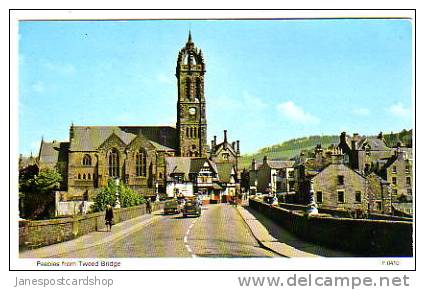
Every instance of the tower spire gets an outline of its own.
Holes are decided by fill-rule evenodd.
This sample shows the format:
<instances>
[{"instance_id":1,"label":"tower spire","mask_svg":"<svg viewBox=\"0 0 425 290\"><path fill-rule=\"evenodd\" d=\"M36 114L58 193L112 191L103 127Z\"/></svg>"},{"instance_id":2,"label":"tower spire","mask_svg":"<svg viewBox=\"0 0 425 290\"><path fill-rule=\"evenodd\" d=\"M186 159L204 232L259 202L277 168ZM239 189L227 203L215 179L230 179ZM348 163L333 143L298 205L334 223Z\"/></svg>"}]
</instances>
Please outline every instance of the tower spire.
<instances>
[{"instance_id":1,"label":"tower spire","mask_svg":"<svg viewBox=\"0 0 425 290\"><path fill-rule=\"evenodd\" d=\"M188 42L188 43L192 43L192 40L191 31L189 28Z\"/></svg>"}]
</instances>

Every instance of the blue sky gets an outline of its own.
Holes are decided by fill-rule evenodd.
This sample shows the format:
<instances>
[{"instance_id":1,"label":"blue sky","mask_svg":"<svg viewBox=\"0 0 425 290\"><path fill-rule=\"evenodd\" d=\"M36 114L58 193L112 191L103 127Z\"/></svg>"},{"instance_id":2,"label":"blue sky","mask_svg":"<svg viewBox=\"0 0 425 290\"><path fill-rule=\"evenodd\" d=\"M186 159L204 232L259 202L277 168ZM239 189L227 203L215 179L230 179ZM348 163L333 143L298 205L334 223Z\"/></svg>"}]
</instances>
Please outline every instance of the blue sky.
<instances>
[{"instance_id":1,"label":"blue sky","mask_svg":"<svg viewBox=\"0 0 425 290\"><path fill-rule=\"evenodd\" d=\"M190 27L194 43L203 51L206 63L205 93L207 102L208 136L209 141L216 134L221 141L223 129L227 129L230 141L240 139L242 153L252 152L257 149L293 138L311 135L349 133L357 132L366 135L412 128L412 26L409 20L315 20L163 21L31 21L19 23L19 119L20 153L37 155L41 136L46 140L68 140L69 124L83 125L175 125L177 94L175 68L178 51L184 46Z\"/></svg>"}]
</instances>

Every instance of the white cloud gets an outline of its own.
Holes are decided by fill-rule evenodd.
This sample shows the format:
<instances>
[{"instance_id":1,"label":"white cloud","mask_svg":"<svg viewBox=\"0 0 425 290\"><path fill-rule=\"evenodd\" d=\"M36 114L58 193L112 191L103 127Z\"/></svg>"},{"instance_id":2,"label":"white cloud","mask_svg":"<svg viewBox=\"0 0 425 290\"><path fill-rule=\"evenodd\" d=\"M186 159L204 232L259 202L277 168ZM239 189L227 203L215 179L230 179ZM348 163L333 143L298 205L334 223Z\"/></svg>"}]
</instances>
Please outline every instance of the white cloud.
<instances>
[{"instance_id":1,"label":"white cloud","mask_svg":"<svg viewBox=\"0 0 425 290\"><path fill-rule=\"evenodd\" d=\"M357 109L353 109L353 113L356 115L361 116L366 116L370 115L370 110L366 108L355 108Z\"/></svg>"},{"instance_id":2,"label":"white cloud","mask_svg":"<svg viewBox=\"0 0 425 290\"><path fill-rule=\"evenodd\" d=\"M36 83L32 85L32 88L35 92L40 93L44 92L45 91L45 87L43 83L39 81L39 82Z\"/></svg>"},{"instance_id":3,"label":"white cloud","mask_svg":"<svg viewBox=\"0 0 425 290\"><path fill-rule=\"evenodd\" d=\"M289 120L297 123L308 124L317 124L321 121L316 117L309 113L304 111L301 107L296 106L292 101L288 101L277 105L277 109L282 113L285 118Z\"/></svg>"},{"instance_id":4,"label":"white cloud","mask_svg":"<svg viewBox=\"0 0 425 290\"><path fill-rule=\"evenodd\" d=\"M411 113L409 108L405 107L403 103L399 102L398 103L391 105L388 109L388 111L396 116L401 117L409 117Z\"/></svg>"},{"instance_id":5,"label":"white cloud","mask_svg":"<svg viewBox=\"0 0 425 290\"><path fill-rule=\"evenodd\" d=\"M159 73L157 76L157 81L163 84L172 85L176 84L175 83L175 82L174 78L169 75L167 75L163 73Z\"/></svg>"},{"instance_id":6,"label":"white cloud","mask_svg":"<svg viewBox=\"0 0 425 290\"><path fill-rule=\"evenodd\" d=\"M42 65L44 65L44 67L51 71L63 74L68 75L74 74L76 71L76 69L74 65L66 63L60 63L46 62Z\"/></svg>"}]
</instances>

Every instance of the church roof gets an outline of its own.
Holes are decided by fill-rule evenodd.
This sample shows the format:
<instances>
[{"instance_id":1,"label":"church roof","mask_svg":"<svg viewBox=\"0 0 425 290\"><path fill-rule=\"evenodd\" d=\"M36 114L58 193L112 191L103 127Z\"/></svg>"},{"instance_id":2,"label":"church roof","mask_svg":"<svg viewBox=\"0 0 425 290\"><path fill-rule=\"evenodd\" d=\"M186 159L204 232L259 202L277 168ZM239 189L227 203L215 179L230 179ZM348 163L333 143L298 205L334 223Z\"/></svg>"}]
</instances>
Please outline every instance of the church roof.
<instances>
[{"instance_id":1,"label":"church roof","mask_svg":"<svg viewBox=\"0 0 425 290\"><path fill-rule=\"evenodd\" d=\"M176 146L176 142L175 137L176 133L175 128L169 127L139 126L72 126L73 133L73 137L71 140L70 151L96 151L101 144L110 136L113 134L117 135L126 145L130 144L137 135L142 135L149 139L154 146L159 150L169 151L170 150L175 150Z\"/></svg>"},{"instance_id":2,"label":"church roof","mask_svg":"<svg viewBox=\"0 0 425 290\"><path fill-rule=\"evenodd\" d=\"M69 145L69 142L60 142L56 141L50 142L46 142L42 141L41 144L39 155L38 160L39 158L39 164L42 166L54 167L60 159L64 157Z\"/></svg>"}]
</instances>

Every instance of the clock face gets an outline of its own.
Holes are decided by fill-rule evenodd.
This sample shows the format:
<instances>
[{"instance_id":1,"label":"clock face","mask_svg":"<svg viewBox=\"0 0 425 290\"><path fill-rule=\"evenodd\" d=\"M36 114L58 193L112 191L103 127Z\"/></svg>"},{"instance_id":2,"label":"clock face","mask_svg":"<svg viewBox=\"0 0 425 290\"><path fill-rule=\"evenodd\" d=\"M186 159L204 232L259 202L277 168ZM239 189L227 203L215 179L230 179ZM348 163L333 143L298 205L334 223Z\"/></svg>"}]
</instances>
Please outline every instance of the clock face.
<instances>
[{"instance_id":1,"label":"clock face","mask_svg":"<svg viewBox=\"0 0 425 290\"><path fill-rule=\"evenodd\" d=\"M196 108L192 108L194 107L190 108L189 109L189 114L191 115L195 115L196 113Z\"/></svg>"}]
</instances>

